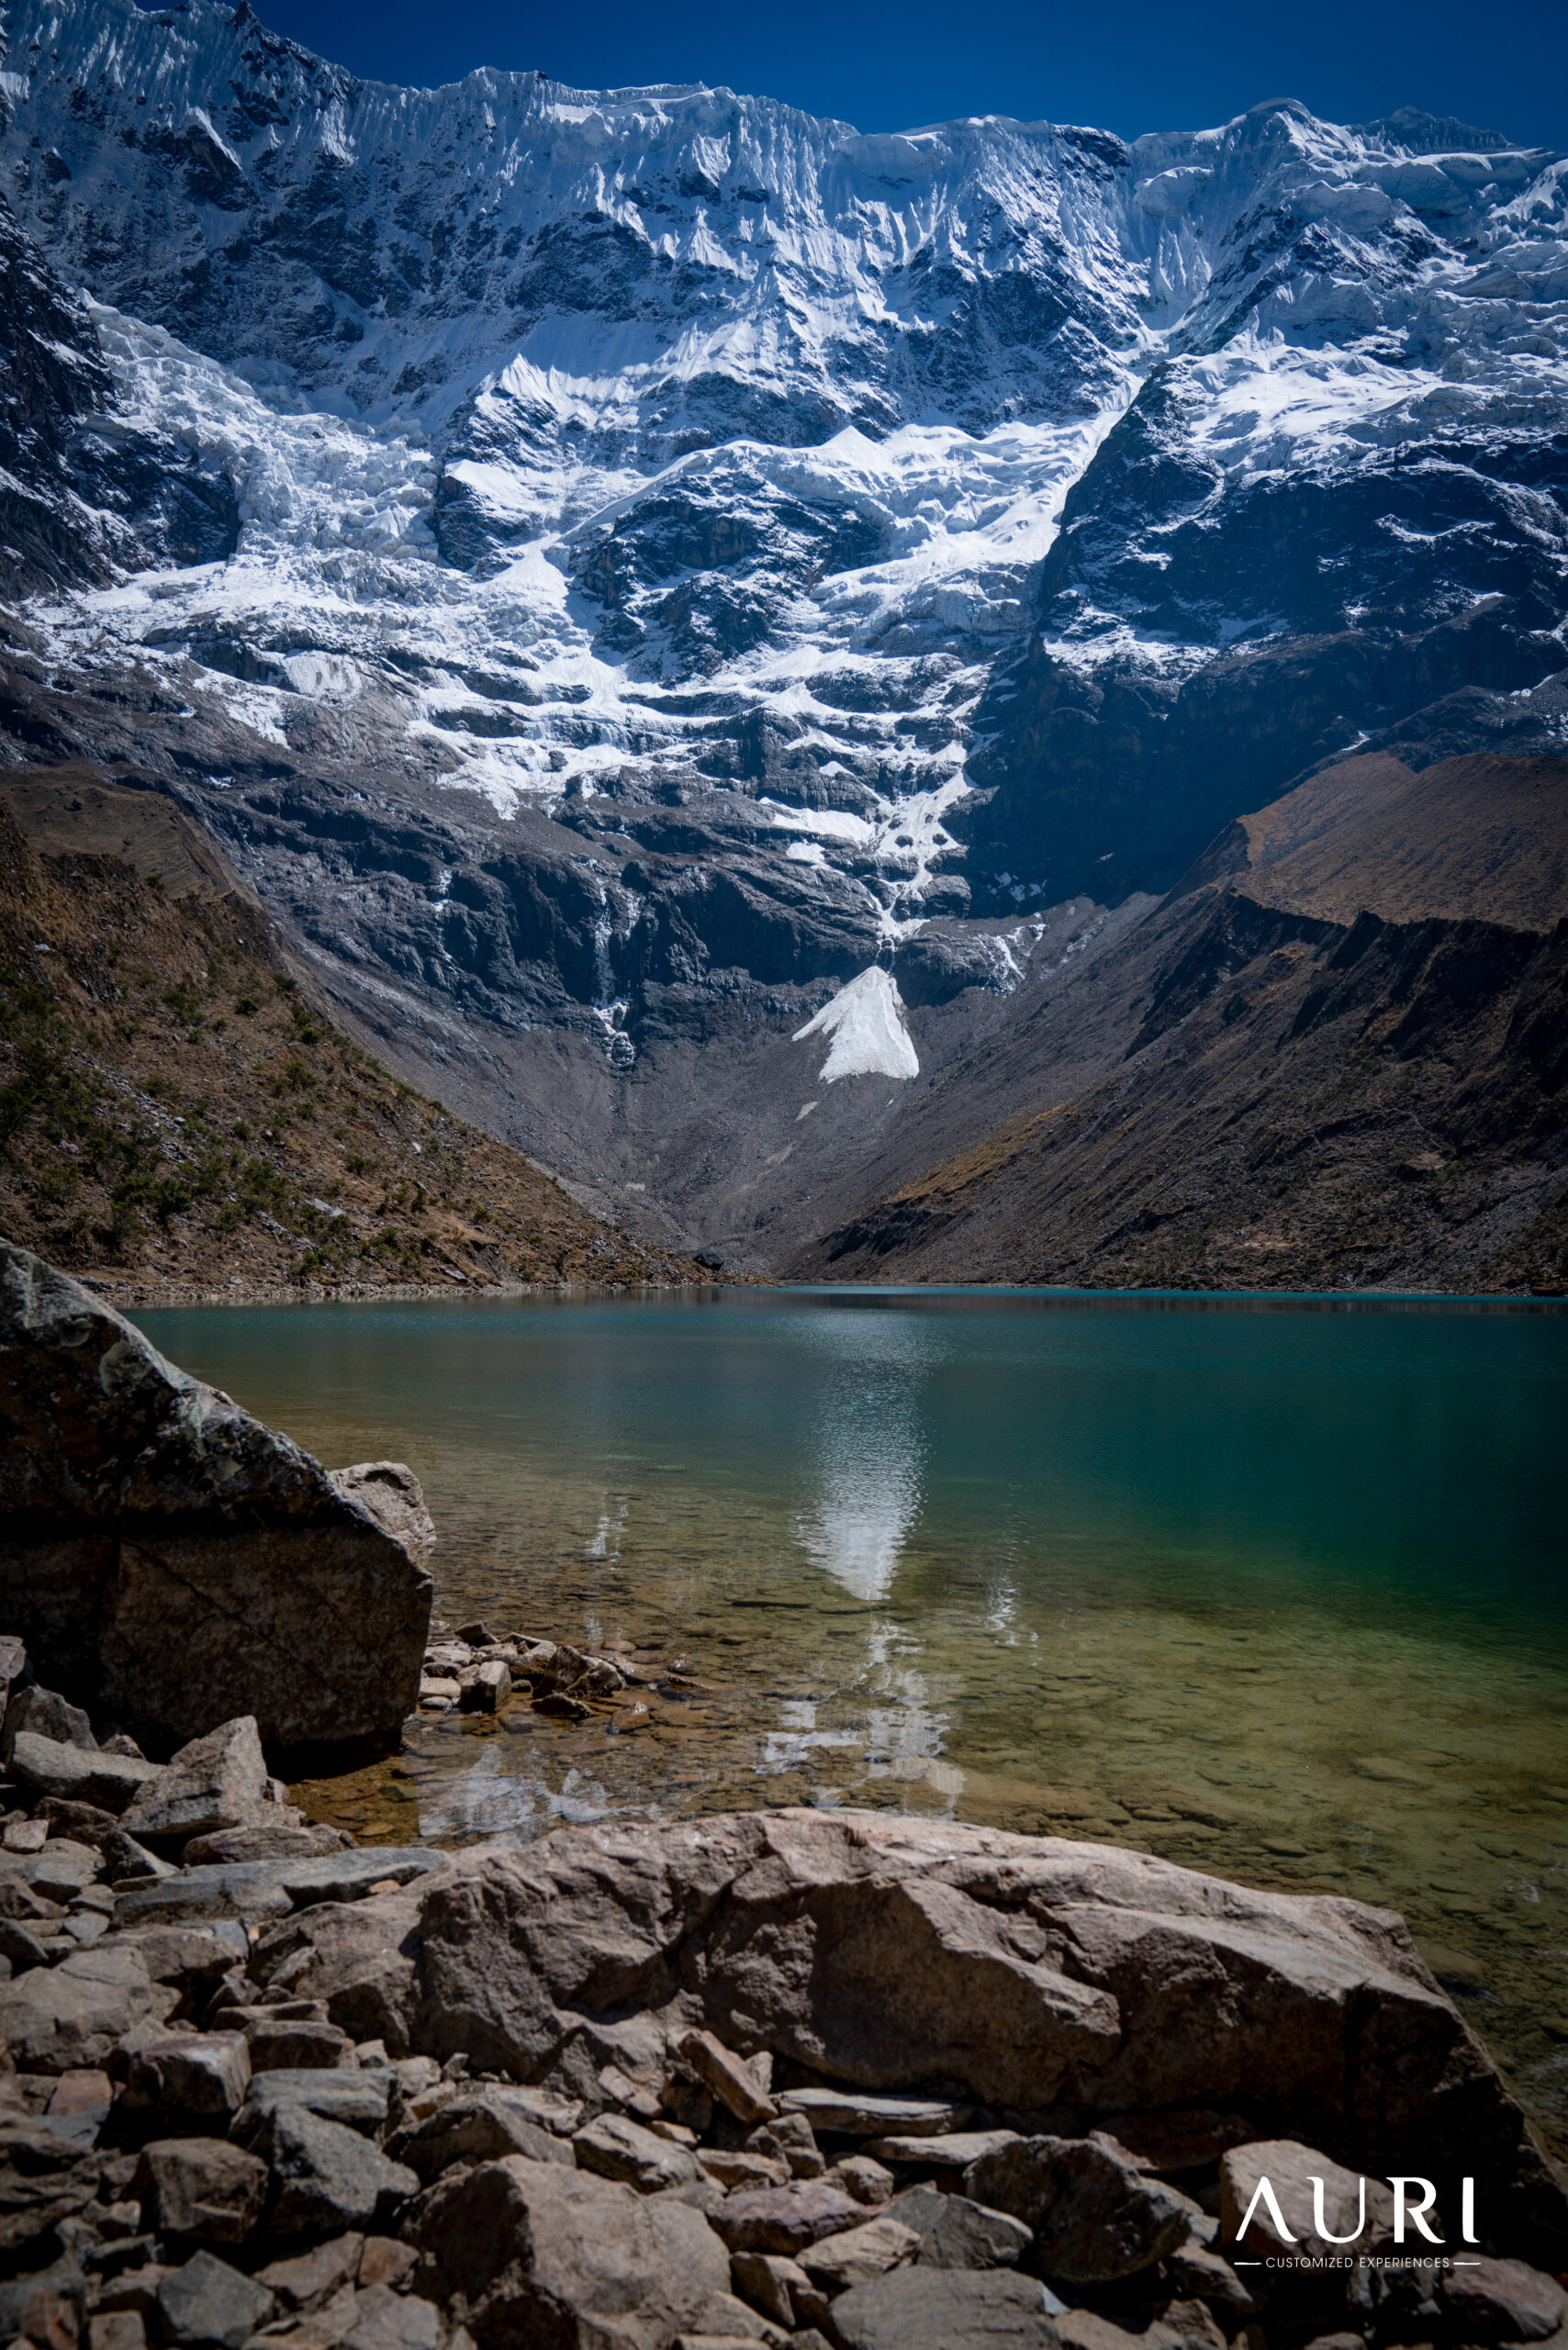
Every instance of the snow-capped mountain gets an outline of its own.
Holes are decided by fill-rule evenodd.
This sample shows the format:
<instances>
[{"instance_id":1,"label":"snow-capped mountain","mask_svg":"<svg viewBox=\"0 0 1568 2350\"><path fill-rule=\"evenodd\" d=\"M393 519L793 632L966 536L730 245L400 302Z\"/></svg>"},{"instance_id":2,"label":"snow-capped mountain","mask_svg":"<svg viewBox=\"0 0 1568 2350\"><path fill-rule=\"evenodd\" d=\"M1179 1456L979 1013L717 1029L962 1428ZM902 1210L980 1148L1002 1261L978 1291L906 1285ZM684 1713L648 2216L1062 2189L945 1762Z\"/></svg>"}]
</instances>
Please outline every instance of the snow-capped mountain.
<instances>
[{"instance_id":1,"label":"snow-capped mountain","mask_svg":"<svg viewBox=\"0 0 1568 2350\"><path fill-rule=\"evenodd\" d=\"M1216 129L1140 139L990 118L880 136L704 86L581 93L535 74L477 73L437 92L366 84L208 0L144 15L123 0L14 0L6 14L0 176L36 364L7 453L22 613L17 757L88 750L178 778L351 1002L554 1159L606 1181L718 1113L691 1057L719 1038L743 1097L764 1042L790 1096L816 1083L823 1039L872 1036L878 1117L1035 980L1081 967L1145 891L1165 889L1226 819L1347 748L1397 737L1414 760L1478 743L1557 744L1556 717L1529 692L1562 667L1568 543L1568 158L1411 112L1346 129L1272 101ZM731 1237L755 1217L732 1185L708 1228ZM828 1027L814 1019L835 990L885 967ZM546 1026L555 1075L521 1040Z\"/></svg>"}]
</instances>

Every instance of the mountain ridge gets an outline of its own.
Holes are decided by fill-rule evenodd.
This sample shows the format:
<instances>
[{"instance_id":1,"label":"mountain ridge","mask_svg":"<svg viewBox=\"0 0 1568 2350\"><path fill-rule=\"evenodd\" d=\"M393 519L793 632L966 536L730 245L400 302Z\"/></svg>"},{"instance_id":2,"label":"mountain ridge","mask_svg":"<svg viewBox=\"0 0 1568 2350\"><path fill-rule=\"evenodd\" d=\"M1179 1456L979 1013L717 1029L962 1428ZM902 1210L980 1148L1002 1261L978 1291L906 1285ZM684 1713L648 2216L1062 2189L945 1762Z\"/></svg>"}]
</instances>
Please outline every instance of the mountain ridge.
<instances>
[{"instance_id":1,"label":"mountain ridge","mask_svg":"<svg viewBox=\"0 0 1568 2350\"><path fill-rule=\"evenodd\" d=\"M1357 129L1271 100L1215 129L1138 139L994 118L871 135L761 99L677 85L593 95L525 73L410 94L360 81L213 0L144 17L122 0L16 0L0 90L0 194L53 372L13 436L25 509L0 534L29 557L3 653L4 757L137 759L213 830L357 1034L660 1246L703 1246L760 1271L788 1259L923 1097L1168 892L1224 827L1316 769L1383 748L1413 771L1469 752L1561 757L1568 532L1568 158L1407 109ZM841 990L886 971L906 1048L823 1092L810 1031Z\"/></svg>"}]
</instances>

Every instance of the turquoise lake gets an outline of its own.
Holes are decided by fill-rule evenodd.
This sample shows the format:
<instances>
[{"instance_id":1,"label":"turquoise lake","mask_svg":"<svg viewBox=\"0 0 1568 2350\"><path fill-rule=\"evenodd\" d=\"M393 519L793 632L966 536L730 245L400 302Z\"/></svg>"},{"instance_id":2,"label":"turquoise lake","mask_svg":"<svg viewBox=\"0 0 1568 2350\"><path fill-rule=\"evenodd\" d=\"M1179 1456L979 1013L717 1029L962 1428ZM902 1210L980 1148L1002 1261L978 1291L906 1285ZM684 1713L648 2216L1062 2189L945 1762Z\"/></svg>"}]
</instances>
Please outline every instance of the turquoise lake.
<instances>
[{"instance_id":1,"label":"turquoise lake","mask_svg":"<svg viewBox=\"0 0 1568 2350\"><path fill-rule=\"evenodd\" d=\"M537 1833L557 1821L787 1802L885 1806L1132 1844L1255 1884L1329 1890L1398 1908L1537 2117L1568 2133L1568 1313L1546 1305L852 1290L155 1311L136 1315L160 1347L326 1460L406 1459L420 1475L442 1539L432 1561L442 1618L619 1648L651 1674L679 1665L703 1687L651 1694L652 1728L634 1736L544 1719L517 1701L496 1724L421 1718L394 1762L300 1795L365 1838Z\"/></svg>"}]
</instances>

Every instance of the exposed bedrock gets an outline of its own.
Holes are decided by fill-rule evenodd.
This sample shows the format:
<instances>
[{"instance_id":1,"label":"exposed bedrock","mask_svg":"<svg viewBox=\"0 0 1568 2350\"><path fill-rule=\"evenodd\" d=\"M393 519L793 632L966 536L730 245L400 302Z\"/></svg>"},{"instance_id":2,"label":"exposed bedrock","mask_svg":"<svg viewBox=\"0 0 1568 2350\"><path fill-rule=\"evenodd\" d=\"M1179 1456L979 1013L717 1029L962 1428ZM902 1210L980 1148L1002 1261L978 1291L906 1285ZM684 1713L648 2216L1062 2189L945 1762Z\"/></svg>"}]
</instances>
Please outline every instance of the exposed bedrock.
<instances>
[{"instance_id":1,"label":"exposed bedrock","mask_svg":"<svg viewBox=\"0 0 1568 2350\"><path fill-rule=\"evenodd\" d=\"M431 1606L431 1580L404 1543L429 1539L416 1483L394 1464L373 1464L338 1483L299 1447L250 1417L226 1396L175 1369L129 1324L84 1288L23 1249L0 1241L0 1617L24 1635L41 1669L77 1701L102 1708L162 1751L240 1714L252 1715L273 1750L394 1742L415 1701Z\"/></svg>"},{"instance_id":2,"label":"exposed bedrock","mask_svg":"<svg viewBox=\"0 0 1568 2350\"><path fill-rule=\"evenodd\" d=\"M563 1829L525 1848L464 1855L428 1885L290 1919L263 1937L252 1970L398 2053L417 2051L590 2098L607 2064L655 2092L699 2027L747 2057L767 2052L792 2075L882 2094L919 2088L1004 2115L1013 2127L1068 2138L1133 2117L1196 2107L1239 2111L1255 2135L1305 2138L1350 2165L1429 2176L1447 2204L1467 2175L1520 2245L1558 2261L1568 2247L1563 2196L1481 2046L1426 1968L1398 1916L1346 1899L1252 1891L1133 1852L938 1823L800 1810L713 1817L695 1823Z\"/></svg>"}]
</instances>

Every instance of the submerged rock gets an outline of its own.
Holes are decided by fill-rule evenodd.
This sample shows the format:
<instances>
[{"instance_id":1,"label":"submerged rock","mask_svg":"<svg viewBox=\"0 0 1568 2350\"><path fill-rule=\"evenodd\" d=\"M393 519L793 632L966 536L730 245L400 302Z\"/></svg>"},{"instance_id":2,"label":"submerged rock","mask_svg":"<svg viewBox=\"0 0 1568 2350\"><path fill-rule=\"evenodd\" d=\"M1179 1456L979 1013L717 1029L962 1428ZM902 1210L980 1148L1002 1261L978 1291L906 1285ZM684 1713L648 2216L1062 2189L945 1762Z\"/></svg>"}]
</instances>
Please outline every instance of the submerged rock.
<instances>
[{"instance_id":1,"label":"submerged rock","mask_svg":"<svg viewBox=\"0 0 1568 2350\"><path fill-rule=\"evenodd\" d=\"M431 1604L431 1577L375 1511L295 1445L166 1361L137 1329L84 1288L25 1250L0 1241L0 1619L19 1630L48 1675L165 1748L249 1713L267 1744L286 1748L392 1741L416 1700ZM383 1511L386 1483L378 1465L358 1474Z\"/></svg>"}]
</instances>

